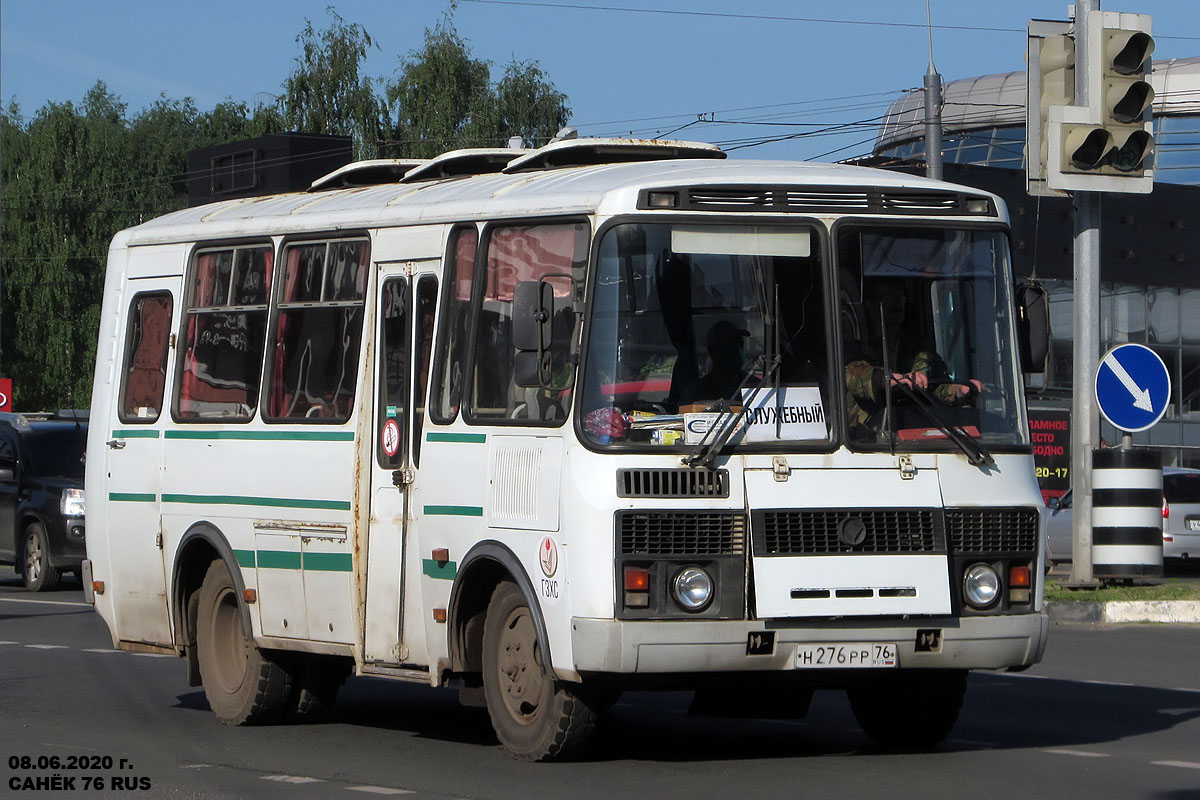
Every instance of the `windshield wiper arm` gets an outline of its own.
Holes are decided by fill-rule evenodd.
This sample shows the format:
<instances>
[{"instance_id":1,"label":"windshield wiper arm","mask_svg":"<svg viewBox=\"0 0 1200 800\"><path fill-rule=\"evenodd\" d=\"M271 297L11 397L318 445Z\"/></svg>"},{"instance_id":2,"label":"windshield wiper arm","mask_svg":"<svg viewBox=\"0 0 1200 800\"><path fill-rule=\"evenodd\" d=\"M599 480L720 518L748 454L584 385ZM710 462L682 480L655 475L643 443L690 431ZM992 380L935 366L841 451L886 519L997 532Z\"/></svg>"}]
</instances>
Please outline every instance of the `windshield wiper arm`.
<instances>
[{"instance_id":1,"label":"windshield wiper arm","mask_svg":"<svg viewBox=\"0 0 1200 800\"><path fill-rule=\"evenodd\" d=\"M739 397L742 391L753 376L754 370L761 368L764 372L752 388L749 397L744 399L740 410L731 418L728 413L729 404L727 399L721 399L714 405L719 417L705 434L694 453L681 459L682 463L688 466L700 465L711 470L718 454L732 436L748 412L761 389L777 370L781 360L776 354L768 360L766 356L759 356L752 369L743 379L736 392Z\"/></svg>"},{"instance_id":2,"label":"windshield wiper arm","mask_svg":"<svg viewBox=\"0 0 1200 800\"><path fill-rule=\"evenodd\" d=\"M973 466L984 467L994 464L994 460L990 453L960 427L947 422L926 391L899 381L897 384L913 401L914 406L930 421L960 448Z\"/></svg>"}]
</instances>

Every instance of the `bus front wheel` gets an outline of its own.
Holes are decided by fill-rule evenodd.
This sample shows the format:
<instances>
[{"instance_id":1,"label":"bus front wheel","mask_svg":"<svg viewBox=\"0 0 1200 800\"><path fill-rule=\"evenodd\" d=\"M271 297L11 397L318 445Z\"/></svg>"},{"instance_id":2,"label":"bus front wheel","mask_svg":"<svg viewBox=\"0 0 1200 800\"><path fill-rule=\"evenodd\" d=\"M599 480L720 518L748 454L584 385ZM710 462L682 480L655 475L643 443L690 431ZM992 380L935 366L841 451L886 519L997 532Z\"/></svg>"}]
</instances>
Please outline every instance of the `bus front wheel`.
<instances>
[{"instance_id":1,"label":"bus front wheel","mask_svg":"<svg viewBox=\"0 0 1200 800\"><path fill-rule=\"evenodd\" d=\"M881 747L899 750L921 750L933 747L947 735L956 723L966 691L967 670L913 670L896 672L882 679L849 688L848 693L853 713L864 732Z\"/></svg>"},{"instance_id":2,"label":"bus front wheel","mask_svg":"<svg viewBox=\"0 0 1200 800\"><path fill-rule=\"evenodd\" d=\"M580 687L555 680L539 644L531 610L517 586L510 582L501 582L494 591L488 607L483 636L483 680L486 703L493 727L500 742L511 755L521 760L536 761L565 760L580 751L594 730L597 717L593 705L587 702Z\"/></svg>"},{"instance_id":3,"label":"bus front wheel","mask_svg":"<svg viewBox=\"0 0 1200 800\"><path fill-rule=\"evenodd\" d=\"M222 722L232 725L257 724L273 721L286 708L292 692L292 675L268 653L255 646L244 629L236 589L224 562L214 561L210 566L199 591L197 625L197 654L204 692L213 712Z\"/></svg>"}]
</instances>

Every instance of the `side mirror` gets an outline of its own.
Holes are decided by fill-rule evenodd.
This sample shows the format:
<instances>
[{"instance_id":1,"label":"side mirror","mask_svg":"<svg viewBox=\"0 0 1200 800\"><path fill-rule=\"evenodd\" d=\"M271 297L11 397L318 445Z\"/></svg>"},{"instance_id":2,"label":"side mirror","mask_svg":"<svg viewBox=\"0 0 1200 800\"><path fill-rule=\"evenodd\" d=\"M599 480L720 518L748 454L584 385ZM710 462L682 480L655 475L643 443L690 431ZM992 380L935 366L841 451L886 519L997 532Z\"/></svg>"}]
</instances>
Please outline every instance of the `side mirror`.
<instances>
[{"instance_id":1,"label":"side mirror","mask_svg":"<svg viewBox=\"0 0 1200 800\"><path fill-rule=\"evenodd\" d=\"M1022 370L1028 373L1044 373L1049 348L1050 330L1049 302L1047 293L1040 283L1031 281L1019 285L1016 289L1015 298L1017 321L1018 341Z\"/></svg>"},{"instance_id":2,"label":"side mirror","mask_svg":"<svg viewBox=\"0 0 1200 800\"><path fill-rule=\"evenodd\" d=\"M550 348L552 337L552 320L554 308L553 287L546 281L521 281L514 288L512 338L514 348L523 351L542 351Z\"/></svg>"}]
</instances>

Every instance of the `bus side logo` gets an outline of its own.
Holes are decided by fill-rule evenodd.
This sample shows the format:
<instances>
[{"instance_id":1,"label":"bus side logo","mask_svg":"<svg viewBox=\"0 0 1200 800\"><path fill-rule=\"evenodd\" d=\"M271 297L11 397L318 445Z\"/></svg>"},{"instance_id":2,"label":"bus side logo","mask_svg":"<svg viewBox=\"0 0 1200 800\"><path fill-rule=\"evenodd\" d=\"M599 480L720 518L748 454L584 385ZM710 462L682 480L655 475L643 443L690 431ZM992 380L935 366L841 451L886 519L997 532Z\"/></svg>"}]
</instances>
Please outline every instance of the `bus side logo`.
<instances>
[{"instance_id":1,"label":"bus side logo","mask_svg":"<svg viewBox=\"0 0 1200 800\"><path fill-rule=\"evenodd\" d=\"M544 575L548 578L554 577L558 566L558 556L556 544L550 536L544 536L539 547L539 562Z\"/></svg>"}]
</instances>

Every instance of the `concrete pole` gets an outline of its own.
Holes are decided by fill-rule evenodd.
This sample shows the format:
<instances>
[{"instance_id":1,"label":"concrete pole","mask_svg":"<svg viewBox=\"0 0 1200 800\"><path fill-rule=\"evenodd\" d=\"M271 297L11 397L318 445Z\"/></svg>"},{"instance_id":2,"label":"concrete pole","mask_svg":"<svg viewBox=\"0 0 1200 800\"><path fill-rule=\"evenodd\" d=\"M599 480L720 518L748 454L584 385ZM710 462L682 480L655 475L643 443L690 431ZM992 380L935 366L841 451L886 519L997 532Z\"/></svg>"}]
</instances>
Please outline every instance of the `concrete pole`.
<instances>
[{"instance_id":1,"label":"concrete pole","mask_svg":"<svg viewBox=\"0 0 1200 800\"><path fill-rule=\"evenodd\" d=\"M1101 319L1099 314L1101 193L1077 191L1073 196L1074 216L1073 391L1071 425L1071 471L1073 491L1073 551L1071 585L1093 585L1092 542L1092 487L1091 454L1099 441L1099 416L1094 390L1094 378L1099 361ZM1089 32L1086 23L1088 11L1099 11L1100 0L1076 0L1075 45L1076 105L1085 106L1102 99L1088 97L1089 66L1087 57Z\"/></svg>"}]
</instances>

